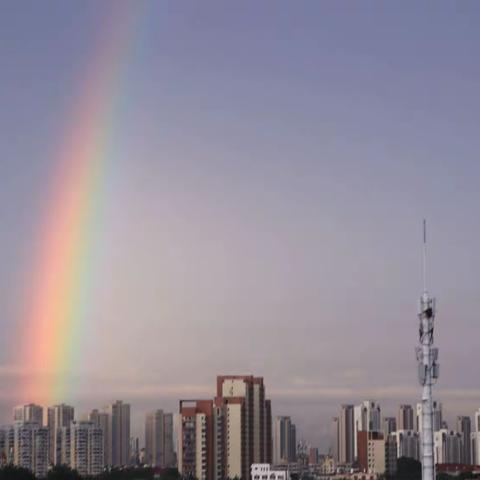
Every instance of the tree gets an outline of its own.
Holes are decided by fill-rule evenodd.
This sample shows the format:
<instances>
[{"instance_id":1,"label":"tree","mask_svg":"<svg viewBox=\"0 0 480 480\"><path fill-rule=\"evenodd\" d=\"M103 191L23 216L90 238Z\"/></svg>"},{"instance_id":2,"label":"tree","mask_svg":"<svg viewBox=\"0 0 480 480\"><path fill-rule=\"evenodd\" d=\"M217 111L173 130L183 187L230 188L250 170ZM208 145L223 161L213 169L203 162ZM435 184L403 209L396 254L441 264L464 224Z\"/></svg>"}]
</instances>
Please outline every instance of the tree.
<instances>
[{"instance_id":1,"label":"tree","mask_svg":"<svg viewBox=\"0 0 480 480\"><path fill-rule=\"evenodd\" d=\"M10 465L0 468L0 480L35 480L35 475L28 470L23 468Z\"/></svg>"},{"instance_id":2,"label":"tree","mask_svg":"<svg viewBox=\"0 0 480 480\"><path fill-rule=\"evenodd\" d=\"M394 477L398 480L421 480L422 474L422 470L420 462L414 459L405 457L398 458L397 467L397 473Z\"/></svg>"},{"instance_id":3,"label":"tree","mask_svg":"<svg viewBox=\"0 0 480 480\"><path fill-rule=\"evenodd\" d=\"M55 466L52 470L48 471L47 480L81 480L82 478L78 473L78 472L66 466Z\"/></svg>"}]
</instances>

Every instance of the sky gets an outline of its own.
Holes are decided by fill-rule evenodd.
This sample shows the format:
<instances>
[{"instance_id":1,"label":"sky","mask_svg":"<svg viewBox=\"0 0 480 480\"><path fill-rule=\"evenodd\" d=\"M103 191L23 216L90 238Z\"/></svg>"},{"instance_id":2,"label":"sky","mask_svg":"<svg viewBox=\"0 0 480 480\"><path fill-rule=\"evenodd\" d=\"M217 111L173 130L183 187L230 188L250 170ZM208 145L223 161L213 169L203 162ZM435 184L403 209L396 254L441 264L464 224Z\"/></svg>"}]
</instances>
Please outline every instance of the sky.
<instances>
[{"instance_id":1,"label":"sky","mask_svg":"<svg viewBox=\"0 0 480 480\"><path fill-rule=\"evenodd\" d=\"M62 371L63 400L75 405L79 414L121 398L132 404L135 434L141 436L143 414L154 407L176 412L179 398L208 398L214 395L216 374L251 374L263 376L275 415L291 415L300 437L327 452L331 419L343 403L355 403L367 398L378 399L386 415L394 415L398 403L416 403L420 397L414 350L418 340L418 300L422 292L422 219L428 218L428 289L437 299L436 344L440 349L441 376L435 391L453 428L456 414L472 415L480 406L480 385L477 374L480 297L480 187L479 3L473 2L242 1L83 2L3 0L0 11L0 423L10 422L14 404L39 400L24 397L25 387L36 376L52 376L51 366L25 361L38 344L34 322L26 313L33 306L29 284L35 273L45 219L54 211L52 188L69 155L59 155L68 132L76 129L76 107L88 98L87 77L101 50L110 42L117 49L116 68L95 100L110 105L104 121L91 118L95 133L108 141L105 168L97 183L88 232L92 249L85 261L88 307L79 319L81 326L66 350L75 349L75 358L52 366ZM127 33L121 41L112 33L123 28ZM52 342L62 342L62 336L51 331Z\"/></svg>"}]
</instances>

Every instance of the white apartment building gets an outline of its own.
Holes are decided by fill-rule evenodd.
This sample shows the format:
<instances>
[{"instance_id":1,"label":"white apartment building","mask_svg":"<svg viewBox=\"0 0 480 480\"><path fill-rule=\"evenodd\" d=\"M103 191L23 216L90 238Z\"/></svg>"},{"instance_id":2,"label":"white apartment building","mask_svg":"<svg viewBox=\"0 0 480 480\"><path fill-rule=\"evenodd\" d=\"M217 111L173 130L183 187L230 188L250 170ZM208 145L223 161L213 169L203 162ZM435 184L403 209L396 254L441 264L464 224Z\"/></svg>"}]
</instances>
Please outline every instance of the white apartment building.
<instances>
[{"instance_id":1,"label":"white apartment building","mask_svg":"<svg viewBox=\"0 0 480 480\"><path fill-rule=\"evenodd\" d=\"M13 428L13 461L14 465L25 468L34 473L37 477L42 478L46 477L48 469L48 447L49 441L48 428L42 426L35 422L17 422Z\"/></svg>"},{"instance_id":2,"label":"white apartment building","mask_svg":"<svg viewBox=\"0 0 480 480\"><path fill-rule=\"evenodd\" d=\"M382 432L382 426L381 409L378 403L373 400L364 400L361 404L354 407L354 436L353 440L354 444L354 458L358 459L358 432L362 431L373 432Z\"/></svg>"},{"instance_id":3,"label":"white apartment building","mask_svg":"<svg viewBox=\"0 0 480 480\"><path fill-rule=\"evenodd\" d=\"M29 422L38 423L41 427L43 424L43 407L35 404L27 404L25 405L21 405L14 407L14 422Z\"/></svg>"},{"instance_id":4,"label":"white apartment building","mask_svg":"<svg viewBox=\"0 0 480 480\"><path fill-rule=\"evenodd\" d=\"M251 480L290 480L290 475L288 470L272 470L270 464L251 464Z\"/></svg>"},{"instance_id":5,"label":"white apartment building","mask_svg":"<svg viewBox=\"0 0 480 480\"><path fill-rule=\"evenodd\" d=\"M397 458L405 457L414 459L419 461L420 455L420 443L419 432L411 430L399 430L392 434L395 436L397 451Z\"/></svg>"},{"instance_id":6,"label":"white apartment building","mask_svg":"<svg viewBox=\"0 0 480 480\"><path fill-rule=\"evenodd\" d=\"M450 431L446 429L441 429L441 430L434 432L434 456L436 464L458 464L462 463L463 455L463 438L461 434L454 431Z\"/></svg>"},{"instance_id":7,"label":"white apartment building","mask_svg":"<svg viewBox=\"0 0 480 480\"><path fill-rule=\"evenodd\" d=\"M68 446L66 443L67 439L64 434L61 433L63 428L68 428L74 419L74 407L64 404L60 404L48 408L47 415L47 425L49 429L49 462L56 465L65 463L69 457ZM63 439L63 447L61 441L62 437Z\"/></svg>"},{"instance_id":8,"label":"white apartment building","mask_svg":"<svg viewBox=\"0 0 480 480\"><path fill-rule=\"evenodd\" d=\"M103 436L103 432L101 428L97 426L92 422L88 421L74 422L71 423L70 432L71 443L70 450L70 466L83 476L90 475L98 475L103 471L104 467Z\"/></svg>"}]
</instances>

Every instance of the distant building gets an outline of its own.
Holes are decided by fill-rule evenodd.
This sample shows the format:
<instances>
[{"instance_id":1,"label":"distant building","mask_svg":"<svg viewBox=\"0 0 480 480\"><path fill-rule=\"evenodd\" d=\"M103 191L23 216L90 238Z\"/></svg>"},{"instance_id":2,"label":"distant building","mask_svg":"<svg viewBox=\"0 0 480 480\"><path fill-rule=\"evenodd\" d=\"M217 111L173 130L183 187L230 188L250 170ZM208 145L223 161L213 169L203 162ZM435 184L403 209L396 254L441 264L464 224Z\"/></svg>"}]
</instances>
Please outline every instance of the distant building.
<instances>
[{"instance_id":1,"label":"distant building","mask_svg":"<svg viewBox=\"0 0 480 480\"><path fill-rule=\"evenodd\" d=\"M49 431L49 462L55 465L65 463L66 447L67 449L65 433L63 435L63 447L60 440L62 428L68 428L74 419L74 407L64 404L60 404L48 408L47 415L47 424Z\"/></svg>"},{"instance_id":2,"label":"distant building","mask_svg":"<svg viewBox=\"0 0 480 480\"><path fill-rule=\"evenodd\" d=\"M43 426L43 407L35 404L27 404L14 407L14 422L31 422L36 423L40 426Z\"/></svg>"},{"instance_id":3,"label":"distant building","mask_svg":"<svg viewBox=\"0 0 480 480\"><path fill-rule=\"evenodd\" d=\"M103 455L103 464L106 466L112 466L111 447L110 443L111 439L110 426L109 414L107 412L103 412L95 409L90 412L87 419L102 430L103 446L102 445Z\"/></svg>"},{"instance_id":4,"label":"distant building","mask_svg":"<svg viewBox=\"0 0 480 480\"><path fill-rule=\"evenodd\" d=\"M462 434L444 429L434 432L434 456L436 464L461 464L463 457L463 438Z\"/></svg>"},{"instance_id":5,"label":"distant building","mask_svg":"<svg viewBox=\"0 0 480 480\"><path fill-rule=\"evenodd\" d=\"M358 432L362 431L371 432L382 432L381 417L381 410L379 404L372 400L364 400L361 404L354 407L354 458L358 459L358 445L357 447Z\"/></svg>"},{"instance_id":6,"label":"distant building","mask_svg":"<svg viewBox=\"0 0 480 480\"><path fill-rule=\"evenodd\" d=\"M147 413L145 423L145 446L146 464L163 468L168 467L172 467L174 463L173 440L173 414L164 414L163 410L157 410L153 412Z\"/></svg>"},{"instance_id":7,"label":"distant building","mask_svg":"<svg viewBox=\"0 0 480 480\"><path fill-rule=\"evenodd\" d=\"M271 469L270 464L252 464L251 469L251 480L290 480L290 476L288 470L279 470Z\"/></svg>"},{"instance_id":8,"label":"distant building","mask_svg":"<svg viewBox=\"0 0 480 480\"><path fill-rule=\"evenodd\" d=\"M273 429L274 433L273 440L273 463L276 465L284 465L296 462L296 429L289 416L278 416L274 418Z\"/></svg>"},{"instance_id":9,"label":"distant building","mask_svg":"<svg viewBox=\"0 0 480 480\"><path fill-rule=\"evenodd\" d=\"M397 471L397 443L395 432L385 436L385 474L389 476L395 475Z\"/></svg>"},{"instance_id":10,"label":"distant building","mask_svg":"<svg viewBox=\"0 0 480 480\"><path fill-rule=\"evenodd\" d=\"M359 431L357 434L358 456L358 463L362 471L369 473L380 474L385 473L385 441L382 432L366 431Z\"/></svg>"},{"instance_id":11,"label":"distant building","mask_svg":"<svg viewBox=\"0 0 480 480\"><path fill-rule=\"evenodd\" d=\"M124 466L129 464L130 456L130 405L122 402L123 401L117 401L106 408L108 415L109 444L110 450L108 457L111 461L111 466Z\"/></svg>"},{"instance_id":12,"label":"distant building","mask_svg":"<svg viewBox=\"0 0 480 480\"><path fill-rule=\"evenodd\" d=\"M404 404L399 406L397 418L397 430L415 430L414 416L415 418L413 406L408 404Z\"/></svg>"},{"instance_id":13,"label":"distant building","mask_svg":"<svg viewBox=\"0 0 480 480\"><path fill-rule=\"evenodd\" d=\"M397 430L394 435L395 435L396 444L397 448L397 458L405 457L414 459L419 461L420 455L420 445L419 432L412 430Z\"/></svg>"},{"instance_id":14,"label":"distant building","mask_svg":"<svg viewBox=\"0 0 480 480\"><path fill-rule=\"evenodd\" d=\"M222 480L226 478L249 478L251 463L264 463L264 459L271 458L271 406L269 401L265 399L265 390L262 378L250 376L219 376L217 380L217 395L214 400L180 400L180 416L178 434L178 465L180 473L184 476L193 476L201 480Z\"/></svg>"},{"instance_id":15,"label":"distant building","mask_svg":"<svg viewBox=\"0 0 480 480\"><path fill-rule=\"evenodd\" d=\"M354 439L355 432L354 425L354 405L342 405L341 408L340 415L334 421L337 426L337 463L340 464L352 464L355 459L355 453L354 449L356 442Z\"/></svg>"},{"instance_id":16,"label":"distant building","mask_svg":"<svg viewBox=\"0 0 480 480\"><path fill-rule=\"evenodd\" d=\"M309 447L308 452L308 464L311 465L317 465L319 462L319 453L318 448L314 447Z\"/></svg>"},{"instance_id":17,"label":"distant building","mask_svg":"<svg viewBox=\"0 0 480 480\"><path fill-rule=\"evenodd\" d=\"M72 421L70 429L70 460L69 464L73 470L77 470L79 474L83 476L92 475L97 476L104 470L103 434L103 430L92 422L88 421L82 421L78 422Z\"/></svg>"},{"instance_id":18,"label":"distant building","mask_svg":"<svg viewBox=\"0 0 480 480\"><path fill-rule=\"evenodd\" d=\"M396 431L397 429L397 422L395 417L384 417L383 420L383 433L385 438L390 434Z\"/></svg>"},{"instance_id":19,"label":"distant building","mask_svg":"<svg viewBox=\"0 0 480 480\"><path fill-rule=\"evenodd\" d=\"M44 427L37 422L25 422L17 421L13 429L14 441L13 450L13 461L14 465L27 469L34 473L37 477L42 478L46 477L48 469L48 445L49 441L48 428Z\"/></svg>"},{"instance_id":20,"label":"distant building","mask_svg":"<svg viewBox=\"0 0 480 480\"><path fill-rule=\"evenodd\" d=\"M457 432L462 435L463 451L463 455L461 463L467 465L471 465L472 463L471 447L470 443L471 435L471 418L468 416L457 416Z\"/></svg>"},{"instance_id":21,"label":"distant building","mask_svg":"<svg viewBox=\"0 0 480 480\"><path fill-rule=\"evenodd\" d=\"M477 466L480 465L480 432L476 431L471 433L470 444L470 448L472 460L472 464Z\"/></svg>"}]
</instances>

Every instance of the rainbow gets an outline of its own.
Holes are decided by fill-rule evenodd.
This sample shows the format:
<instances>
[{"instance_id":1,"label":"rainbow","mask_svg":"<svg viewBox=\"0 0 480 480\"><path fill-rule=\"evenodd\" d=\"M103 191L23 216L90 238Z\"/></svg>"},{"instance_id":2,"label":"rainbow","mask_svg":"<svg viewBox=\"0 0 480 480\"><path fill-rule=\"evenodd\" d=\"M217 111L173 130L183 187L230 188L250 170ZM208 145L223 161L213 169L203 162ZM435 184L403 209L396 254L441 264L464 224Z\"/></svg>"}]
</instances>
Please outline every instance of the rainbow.
<instances>
[{"instance_id":1,"label":"rainbow","mask_svg":"<svg viewBox=\"0 0 480 480\"><path fill-rule=\"evenodd\" d=\"M84 325L88 314L93 258L95 250L94 233L98 229L97 212L101 207L104 184L113 160L110 151L116 123L117 108L121 100L123 78L134 48L140 12L122 9L109 15L109 26L102 25L102 36L95 49L96 53L80 86L80 94L74 103L70 123L56 148L55 169L46 202L46 214L42 221L34 254L34 265L24 328L25 361L27 374L22 396L25 401L34 401L45 404L61 401L71 393L72 371L81 360L79 356Z\"/></svg>"}]
</instances>

